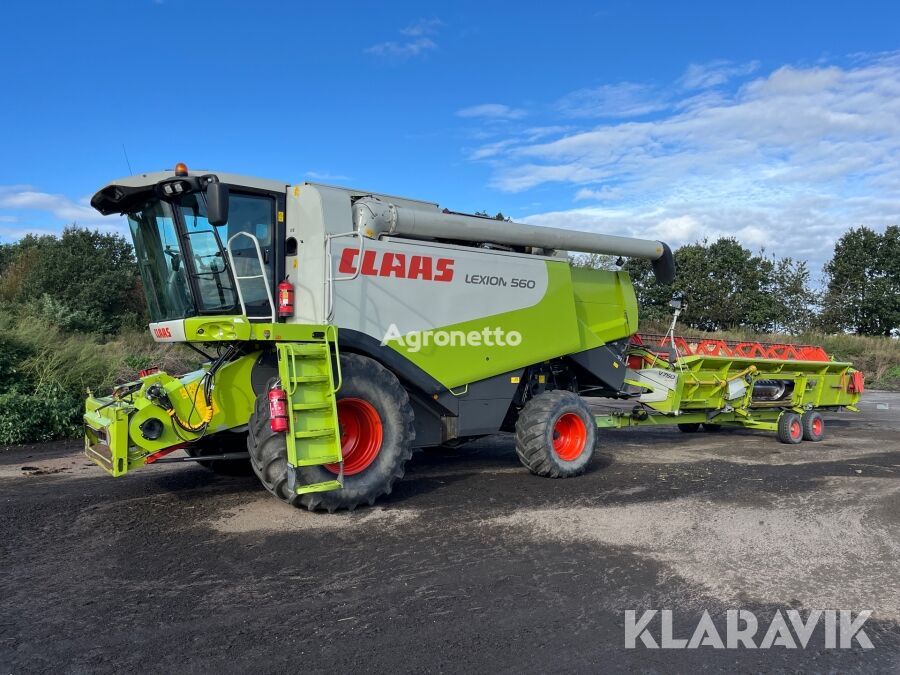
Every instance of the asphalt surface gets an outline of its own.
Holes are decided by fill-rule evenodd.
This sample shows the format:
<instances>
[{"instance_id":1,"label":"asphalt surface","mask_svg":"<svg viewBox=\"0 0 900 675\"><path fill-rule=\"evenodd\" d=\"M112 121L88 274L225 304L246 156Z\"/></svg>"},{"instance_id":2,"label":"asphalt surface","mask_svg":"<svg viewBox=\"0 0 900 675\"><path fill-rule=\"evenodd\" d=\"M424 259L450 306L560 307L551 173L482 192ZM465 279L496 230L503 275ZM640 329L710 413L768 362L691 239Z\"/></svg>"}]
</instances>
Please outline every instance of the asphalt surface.
<instances>
[{"instance_id":1,"label":"asphalt surface","mask_svg":"<svg viewBox=\"0 0 900 675\"><path fill-rule=\"evenodd\" d=\"M351 672L765 671L899 671L900 652L900 394L866 393L860 413L831 416L825 442L783 446L771 434L738 430L687 435L668 429L606 431L589 473L573 480L531 477L517 462L510 437L495 437L454 450L419 453L389 499L351 514L312 514L291 509L266 496L253 477L220 477L196 465L157 466L114 480L82 458L76 443L19 448L0 453L0 672ZM821 621L805 648L731 649L625 648L625 611L673 610L675 637L689 638L705 610L725 640L727 609L751 610L760 622L757 644L777 611L825 609L874 610L864 629L875 649L826 649ZM656 617L650 631L660 641L660 621Z\"/></svg>"}]
</instances>

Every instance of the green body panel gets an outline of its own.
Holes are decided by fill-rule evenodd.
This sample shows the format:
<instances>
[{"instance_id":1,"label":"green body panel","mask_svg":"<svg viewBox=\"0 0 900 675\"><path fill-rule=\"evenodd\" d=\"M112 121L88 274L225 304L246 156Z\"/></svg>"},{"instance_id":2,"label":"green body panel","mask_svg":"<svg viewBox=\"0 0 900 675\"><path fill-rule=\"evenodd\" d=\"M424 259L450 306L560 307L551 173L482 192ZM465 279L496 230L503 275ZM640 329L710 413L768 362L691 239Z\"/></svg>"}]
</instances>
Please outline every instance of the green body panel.
<instances>
[{"instance_id":1,"label":"green body panel","mask_svg":"<svg viewBox=\"0 0 900 675\"><path fill-rule=\"evenodd\" d=\"M289 464L294 467L342 462L331 351L336 345L337 330L332 326L310 325L250 324L240 317L205 317L185 320L186 336L193 341L230 340L223 336L240 332L260 341L294 339L304 342L277 342L279 376L288 395L290 433L287 438ZM88 397L85 406L85 454L113 476L120 476L153 460L155 454L183 446L202 435L174 428L174 422L163 408L146 397L147 388L157 384L165 391L178 417L189 426L196 427L203 421L206 407L201 385L207 367L176 378L161 371L123 387L130 392L116 397ZM257 396L252 387L251 374L261 352L254 351L227 363L215 375L211 394L212 413L205 436L246 426L254 408ZM140 426L151 417L163 423L163 432L157 439L149 440L143 437ZM341 481L337 480L297 487L298 493L341 488Z\"/></svg>"},{"instance_id":2,"label":"green body panel","mask_svg":"<svg viewBox=\"0 0 900 675\"><path fill-rule=\"evenodd\" d=\"M572 269L566 261L547 261L548 289L539 303L529 307L441 327L441 332L466 334L499 327L507 334L514 331L522 335L519 345L457 344L451 348L435 345L433 336L436 331L422 332L421 342L426 345L417 350L399 340L392 340L386 343L445 386L452 389L502 373L599 346L609 341L628 337L637 329L637 308L634 293L628 275L624 272Z\"/></svg>"},{"instance_id":3,"label":"green body panel","mask_svg":"<svg viewBox=\"0 0 900 675\"><path fill-rule=\"evenodd\" d=\"M146 398L146 391L153 384L160 384L167 394L178 417L191 426L199 425L206 407L202 391L197 389L206 370L197 370L176 379L161 371L147 376L132 384L137 388L131 393L120 398L89 396L86 401L85 424L85 453L93 460L113 475L117 476L143 465L153 453L199 438L200 434L191 433L179 428L177 435L167 412ZM254 352L243 356L223 366L215 376L215 385L211 395L213 412L206 435L242 426L248 423L256 398L251 385L250 374L260 352ZM139 426L151 417L162 421L163 431L159 438L152 440L144 439Z\"/></svg>"},{"instance_id":4,"label":"green body panel","mask_svg":"<svg viewBox=\"0 0 900 675\"><path fill-rule=\"evenodd\" d=\"M286 341L300 342L325 340L326 331L334 331L334 326L260 322L251 322L242 316L217 316L193 317L183 320L186 342L226 342L245 341L249 342Z\"/></svg>"},{"instance_id":5,"label":"green body panel","mask_svg":"<svg viewBox=\"0 0 900 675\"><path fill-rule=\"evenodd\" d=\"M277 344L279 378L287 395L288 415L288 430L286 434L287 460L290 467L332 464L342 464L340 433L337 415L335 386L332 363L331 341L324 339L317 342L294 343L286 342ZM342 488L341 475L334 480L305 485L297 485L293 488L297 494Z\"/></svg>"},{"instance_id":6,"label":"green body panel","mask_svg":"<svg viewBox=\"0 0 900 675\"><path fill-rule=\"evenodd\" d=\"M614 272L587 268L571 268L571 274L575 308L582 350L593 348L634 334L638 328L638 309L636 297L629 275L623 271Z\"/></svg>"}]
</instances>

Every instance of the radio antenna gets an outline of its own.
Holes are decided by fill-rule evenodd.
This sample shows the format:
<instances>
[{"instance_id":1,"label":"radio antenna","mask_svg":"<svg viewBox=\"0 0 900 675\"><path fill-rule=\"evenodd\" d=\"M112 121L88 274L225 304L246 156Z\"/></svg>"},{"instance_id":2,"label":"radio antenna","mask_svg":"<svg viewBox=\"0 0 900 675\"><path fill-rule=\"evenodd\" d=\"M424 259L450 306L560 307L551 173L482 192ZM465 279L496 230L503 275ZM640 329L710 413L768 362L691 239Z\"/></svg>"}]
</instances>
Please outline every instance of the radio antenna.
<instances>
[{"instance_id":1,"label":"radio antenna","mask_svg":"<svg viewBox=\"0 0 900 675\"><path fill-rule=\"evenodd\" d=\"M122 143L122 147L123 153L128 169L129 175L133 174L133 173L124 143Z\"/></svg>"}]
</instances>

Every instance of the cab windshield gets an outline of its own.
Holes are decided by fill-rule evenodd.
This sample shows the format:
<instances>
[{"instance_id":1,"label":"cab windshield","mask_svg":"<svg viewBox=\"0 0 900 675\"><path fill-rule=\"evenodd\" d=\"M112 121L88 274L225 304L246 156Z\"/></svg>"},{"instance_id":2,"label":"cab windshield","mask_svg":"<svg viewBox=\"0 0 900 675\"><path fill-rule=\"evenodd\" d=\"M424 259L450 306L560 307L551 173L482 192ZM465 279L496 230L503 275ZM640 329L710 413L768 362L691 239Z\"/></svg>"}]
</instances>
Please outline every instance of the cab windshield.
<instances>
[{"instance_id":1,"label":"cab windshield","mask_svg":"<svg viewBox=\"0 0 900 675\"><path fill-rule=\"evenodd\" d=\"M189 193L180 197L171 204L163 201L151 201L142 210L130 213L128 217L153 322L164 321L200 314L239 314L241 310L234 277L258 277L239 280L248 317L270 316L271 311L264 281L259 275L264 273L272 284L274 200L267 196L231 193L229 201L229 222L215 228L208 222L205 199L203 193ZM250 233L258 239L264 263L261 271L256 250L250 237L236 237L232 244L234 271L228 262L226 248L228 240L239 232Z\"/></svg>"},{"instance_id":2,"label":"cab windshield","mask_svg":"<svg viewBox=\"0 0 900 675\"><path fill-rule=\"evenodd\" d=\"M147 299L150 317L153 322L165 321L195 315L195 311L189 290L172 209L168 203L154 200L140 210L127 214L139 268Z\"/></svg>"}]
</instances>

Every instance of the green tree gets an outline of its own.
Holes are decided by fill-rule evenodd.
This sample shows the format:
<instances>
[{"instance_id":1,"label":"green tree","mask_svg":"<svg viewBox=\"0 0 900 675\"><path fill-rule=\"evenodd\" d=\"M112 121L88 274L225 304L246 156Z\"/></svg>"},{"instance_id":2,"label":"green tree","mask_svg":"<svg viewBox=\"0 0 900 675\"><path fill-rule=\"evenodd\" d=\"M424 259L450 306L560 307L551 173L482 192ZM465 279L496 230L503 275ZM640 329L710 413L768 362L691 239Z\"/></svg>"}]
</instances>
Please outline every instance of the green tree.
<instances>
[{"instance_id":1,"label":"green tree","mask_svg":"<svg viewBox=\"0 0 900 675\"><path fill-rule=\"evenodd\" d=\"M5 266L0 272L0 299L14 306L29 304L36 307L43 316L66 328L90 332L115 333L123 324L134 323L144 312L143 299L139 303L135 290L140 285L131 245L121 236L72 226L66 228L60 236L27 236L12 246L14 251L4 253Z\"/></svg>"},{"instance_id":2,"label":"green tree","mask_svg":"<svg viewBox=\"0 0 900 675\"><path fill-rule=\"evenodd\" d=\"M570 254L569 259L572 266L578 268L587 268L605 270L615 270L620 267L616 264L617 259L615 256L593 253L580 253L571 255Z\"/></svg>"},{"instance_id":3,"label":"green tree","mask_svg":"<svg viewBox=\"0 0 900 675\"><path fill-rule=\"evenodd\" d=\"M809 287L809 274L806 264L789 258L773 259L753 254L732 238L721 238L711 244L705 240L675 250L676 278L671 286L662 286L656 283L650 262L631 258L623 267L631 276L638 299L643 320L658 323L666 322L672 313L667 304L673 292L683 292L687 305L682 317L683 322L692 328L711 331L746 326L761 333L779 330L798 332L807 327L811 319L813 295Z\"/></svg>"},{"instance_id":4,"label":"green tree","mask_svg":"<svg viewBox=\"0 0 900 675\"><path fill-rule=\"evenodd\" d=\"M770 311L772 323L769 329L773 332L783 332L791 334L797 334L810 329L817 318L815 307L816 298L810 286L810 273L806 261L796 261L789 257L773 260L773 276L770 293L771 303Z\"/></svg>"},{"instance_id":5,"label":"green tree","mask_svg":"<svg viewBox=\"0 0 900 675\"><path fill-rule=\"evenodd\" d=\"M828 330L847 330L866 335L890 335L900 329L900 227L893 225L880 234L865 226L852 229L843 235L836 244L832 259L825 265L826 289L823 299L822 325Z\"/></svg>"}]
</instances>

